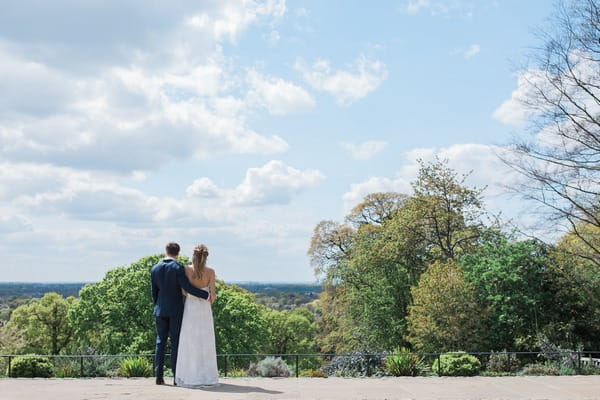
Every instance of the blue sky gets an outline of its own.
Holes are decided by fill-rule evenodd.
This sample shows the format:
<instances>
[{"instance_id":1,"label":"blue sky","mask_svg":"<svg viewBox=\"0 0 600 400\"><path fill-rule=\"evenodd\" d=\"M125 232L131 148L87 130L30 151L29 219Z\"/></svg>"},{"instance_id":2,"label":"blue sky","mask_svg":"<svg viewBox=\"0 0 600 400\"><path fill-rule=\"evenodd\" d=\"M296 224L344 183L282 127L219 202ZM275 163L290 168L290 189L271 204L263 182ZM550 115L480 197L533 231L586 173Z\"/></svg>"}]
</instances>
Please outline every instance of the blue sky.
<instances>
[{"instance_id":1,"label":"blue sky","mask_svg":"<svg viewBox=\"0 0 600 400\"><path fill-rule=\"evenodd\" d=\"M0 281L96 281L110 269L162 251L167 241L179 241L186 255L200 241L210 247L209 261L225 281L314 281L306 252L314 226L322 219L342 220L347 211L370 191L409 191L417 170L416 159L448 158L450 165L461 173L473 170L470 183L487 187L486 198L489 209L513 218L526 213L528 205L506 195L500 184L516 178L495 157L512 135L524 134L526 114L517 103L524 90L520 81L528 52L540 44L535 32L552 13L552 2L544 0L407 0L368 2L358 1L142 1L6 0L0 7L0 246L6 261L0 267Z\"/></svg>"}]
</instances>

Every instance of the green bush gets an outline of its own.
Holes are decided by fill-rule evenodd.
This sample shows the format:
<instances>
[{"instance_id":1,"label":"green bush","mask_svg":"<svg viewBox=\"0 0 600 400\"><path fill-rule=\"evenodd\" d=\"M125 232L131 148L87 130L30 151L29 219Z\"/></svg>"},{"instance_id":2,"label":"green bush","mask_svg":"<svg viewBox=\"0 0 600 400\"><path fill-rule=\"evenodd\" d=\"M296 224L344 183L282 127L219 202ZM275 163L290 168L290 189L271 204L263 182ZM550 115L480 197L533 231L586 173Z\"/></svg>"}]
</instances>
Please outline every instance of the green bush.
<instances>
[{"instance_id":1,"label":"green bush","mask_svg":"<svg viewBox=\"0 0 600 400\"><path fill-rule=\"evenodd\" d=\"M560 369L556 362L548 362L543 363L537 363L526 365L520 373L522 375L549 375L556 376L560 375Z\"/></svg>"},{"instance_id":2,"label":"green bush","mask_svg":"<svg viewBox=\"0 0 600 400\"><path fill-rule=\"evenodd\" d=\"M11 368L11 377L26 377L30 378L37 377L48 378L52 376L53 366L48 357L29 355L17 357L12 361Z\"/></svg>"},{"instance_id":3,"label":"green bush","mask_svg":"<svg viewBox=\"0 0 600 400\"><path fill-rule=\"evenodd\" d=\"M382 368L392 375L397 376L419 376L423 371L425 366L423 360L423 358L411 353L407 348L401 347L393 350L392 355L387 355Z\"/></svg>"},{"instance_id":4,"label":"green bush","mask_svg":"<svg viewBox=\"0 0 600 400\"><path fill-rule=\"evenodd\" d=\"M288 377L291 375L291 371L288 365L279 357L276 358L272 357L267 357L256 364L254 363L251 364L248 370L248 376L274 377Z\"/></svg>"},{"instance_id":5,"label":"green bush","mask_svg":"<svg viewBox=\"0 0 600 400\"><path fill-rule=\"evenodd\" d=\"M126 377L151 377L153 374L153 368L149 361L146 357L130 357L122 360L119 366L119 375Z\"/></svg>"},{"instance_id":6,"label":"green bush","mask_svg":"<svg viewBox=\"0 0 600 400\"><path fill-rule=\"evenodd\" d=\"M321 370L306 369L300 371L299 376L303 377L320 378L327 378L328 376L326 373Z\"/></svg>"},{"instance_id":7,"label":"green bush","mask_svg":"<svg viewBox=\"0 0 600 400\"><path fill-rule=\"evenodd\" d=\"M461 351L457 352L450 352L441 355L439 359L441 363L441 374L440 371L440 366L437 359L435 361L432 368L433 372L439 375L450 376L473 376L478 374L481 368L481 362L475 357L464 352Z\"/></svg>"},{"instance_id":8,"label":"green bush","mask_svg":"<svg viewBox=\"0 0 600 400\"><path fill-rule=\"evenodd\" d=\"M497 373L513 373L520 369L520 362L516 358L516 356L506 352L500 352L498 353L492 352L488 360L487 367L487 371Z\"/></svg>"}]
</instances>

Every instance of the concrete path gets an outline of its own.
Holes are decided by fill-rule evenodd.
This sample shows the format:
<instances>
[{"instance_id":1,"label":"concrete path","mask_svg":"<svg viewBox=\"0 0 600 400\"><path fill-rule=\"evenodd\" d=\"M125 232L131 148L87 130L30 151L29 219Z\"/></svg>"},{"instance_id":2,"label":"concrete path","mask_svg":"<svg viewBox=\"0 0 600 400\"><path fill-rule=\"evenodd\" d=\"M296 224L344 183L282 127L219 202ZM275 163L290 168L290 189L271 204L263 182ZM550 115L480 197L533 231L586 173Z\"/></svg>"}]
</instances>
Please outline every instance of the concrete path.
<instances>
[{"instance_id":1,"label":"concrete path","mask_svg":"<svg viewBox=\"0 0 600 400\"><path fill-rule=\"evenodd\" d=\"M522 400L527 399L600 399L600 376L573 376L545 377L493 377L453 378L447 377L389 378L370 378L358 379L334 378L223 378L218 388L188 389L167 385L157 387L152 379L115 379L101 378L79 379L0 379L0 400L85 400L118 399L135 400L268 399L441 399L449 400L482 399Z\"/></svg>"}]
</instances>

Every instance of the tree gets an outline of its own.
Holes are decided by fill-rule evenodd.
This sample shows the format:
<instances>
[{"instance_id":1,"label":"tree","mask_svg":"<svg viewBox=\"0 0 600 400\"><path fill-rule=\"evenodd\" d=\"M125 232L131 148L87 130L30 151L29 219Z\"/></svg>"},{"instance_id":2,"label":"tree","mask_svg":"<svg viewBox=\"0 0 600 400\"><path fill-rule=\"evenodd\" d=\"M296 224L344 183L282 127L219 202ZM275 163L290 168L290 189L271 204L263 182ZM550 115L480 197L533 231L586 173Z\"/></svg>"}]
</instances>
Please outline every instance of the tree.
<instances>
[{"instance_id":1,"label":"tree","mask_svg":"<svg viewBox=\"0 0 600 400\"><path fill-rule=\"evenodd\" d=\"M77 338L80 345L85 348L89 346L99 352L111 354L128 353L153 353L156 334L154 325L153 308L150 287L150 269L163 258L163 255L154 255L142 258L128 266L118 267L108 271L100 282L86 285L80 290L80 300L71 312L70 317L73 324L77 329Z\"/></svg>"},{"instance_id":2,"label":"tree","mask_svg":"<svg viewBox=\"0 0 600 400\"><path fill-rule=\"evenodd\" d=\"M335 279L335 274L338 266L343 263L345 257L352 244L353 237L355 231L349 226L328 220L325 220L318 223L314 230L310 246L308 253L317 276L324 275L324 279Z\"/></svg>"},{"instance_id":3,"label":"tree","mask_svg":"<svg viewBox=\"0 0 600 400\"><path fill-rule=\"evenodd\" d=\"M235 285L227 285L222 282L217 282L217 298L213 305L213 312L215 324L215 334L218 353L255 353L261 351L267 332L261 306L257 304L253 295L249 292Z\"/></svg>"},{"instance_id":4,"label":"tree","mask_svg":"<svg viewBox=\"0 0 600 400\"><path fill-rule=\"evenodd\" d=\"M544 308L544 314L546 318L546 324L542 329L542 333L553 343L569 348L597 349L600 345L600 271L594 263L588 259L573 256L574 248L580 248L585 246L576 234L568 233L561 238L556 247L550 253L551 261L546 271L547 283L546 291L549 295Z\"/></svg>"},{"instance_id":5,"label":"tree","mask_svg":"<svg viewBox=\"0 0 600 400\"><path fill-rule=\"evenodd\" d=\"M27 345L27 342L22 331L15 326L7 326L7 322L0 322L0 354L18 354L22 352L22 349L25 349Z\"/></svg>"},{"instance_id":6,"label":"tree","mask_svg":"<svg viewBox=\"0 0 600 400\"><path fill-rule=\"evenodd\" d=\"M46 294L40 299L34 299L28 304L17 307L13 312L7 327L8 329L15 328L22 332L23 337L27 343L26 350L32 352L40 354L59 354L64 350L66 350L73 340L74 327L68 319L69 310L76 302L74 297L63 298L62 296L56 293L51 292Z\"/></svg>"},{"instance_id":7,"label":"tree","mask_svg":"<svg viewBox=\"0 0 600 400\"><path fill-rule=\"evenodd\" d=\"M367 224L373 224L380 225L386 219L396 210L400 208L406 200L407 196L403 194L394 192L378 192L366 195L362 202L352 208L352 209L346 218L346 220L356 225Z\"/></svg>"},{"instance_id":8,"label":"tree","mask_svg":"<svg viewBox=\"0 0 600 400\"><path fill-rule=\"evenodd\" d=\"M319 319L319 343L324 348L349 351L356 350L389 350L400 345L405 345L407 308L411 303L411 287L417 284L421 275L434 260L447 260L472 250L476 244L483 228L483 208L480 189L465 186L466 176L460 177L443 161L437 160L432 163L421 162L418 178L413 182L414 194L410 196L396 193L377 193L369 195L345 217L353 226L324 221L317 225L309 251L326 287L321 296L322 315ZM343 340L335 339L344 336Z\"/></svg>"},{"instance_id":9,"label":"tree","mask_svg":"<svg viewBox=\"0 0 600 400\"><path fill-rule=\"evenodd\" d=\"M484 189L470 188L464 183L469 175L458 176L455 171L448 167L447 160L437 160L430 163L421 162L418 177L413 183L414 194L407 204L406 210L412 217L405 218L405 222L410 224L409 228L427 247L438 259L452 259L464 252L468 252L477 241L483 228L482 217L484 213L481 196Z\"/></svg>"},{"instance_id":10,"label":"tree","mask_svg":"<svg viewBox=\"0 0 600 400\"><path fill-rule=\"evenodd\" d=\"M553 295L547 291L547 272L550 262L548 246L536 240L525 240L519 241L498 231L488 230L484 234L477 248L473 253L464 255L460 261L468 281L473 284L477 292L478 300L488 311L487 319L481 319L480 323L487 329L487 343L493 350L531 350L534 340L547 320L549 297Z\"/></svg>"},{"instance_id":11,"label":"tree","mask_svg":"<svg viewBox=\"0 0 600 400\"><path fill-rule=\"evenodd\" d=\"M431 265L421 277L418 285L412 289L413 305L409 306L409 312L407 317L408 329L407 339L417 351L436 352L455 351L459 350L472 351L480 350L482 339L482 333L481 320L484 315L484 311L478 303L474 287L467 281L460 266L453 261L443 262L437 261Z\"/></svg>"},{"instance_id":12,"label":"tree","mask_svg":"<svg viewBox=\"0 0 600 400\"><path fill-rule=\"evenodd\" d=\"M297 308L291 311L265 310L265 317L266 326L269 332L269 338L265 351L273 354L304 353L312 353L316 351L315 347L314 336L316 331L316 327L314 315L307 308Z\"/></svg>"},{"instance_id":13,"label":"tree","mask_svg":"<svg viewBox=\"0 0 600 400\"><path fill-rule=\"evenodd\" d=\"M515 140L512 154L503 157L505 162L524 176L525 180L514 188L527 198L537 201L550 216L553 224L565 220L572 231L590 251L578 252L579 256L584 257L600 266L600 244L581 232L581 226L590 225L600 229L600 40L600 10L597 0L580 0L558 4L552 25L553 31L543 33L544 46L531 58L531 65L521 76L526 85L525 95L521 99L522 106L528 111L529 122L535 137Z\"/></svg>"}]
</instances>

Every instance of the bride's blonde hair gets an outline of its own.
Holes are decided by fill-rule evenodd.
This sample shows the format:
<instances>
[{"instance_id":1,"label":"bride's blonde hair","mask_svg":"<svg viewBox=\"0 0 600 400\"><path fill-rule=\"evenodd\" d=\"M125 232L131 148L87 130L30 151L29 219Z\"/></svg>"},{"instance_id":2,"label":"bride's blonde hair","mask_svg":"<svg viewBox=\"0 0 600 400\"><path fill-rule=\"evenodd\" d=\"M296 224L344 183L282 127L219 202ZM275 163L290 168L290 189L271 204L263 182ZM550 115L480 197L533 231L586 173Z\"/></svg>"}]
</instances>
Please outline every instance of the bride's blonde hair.
<instances>
[{"instance_id":1,"label":"bride's blonde hair","mask_svg":"<svg viewBox=\"0 0 600 400\"><path fill-rule=\"evenodd\" d=\"M200 244L194 248L192 261L194 272L194 279L201 279L204 271L206 267L206 261L209 253L207 248L204 244Z\"/></svg>"}]
</instances>

